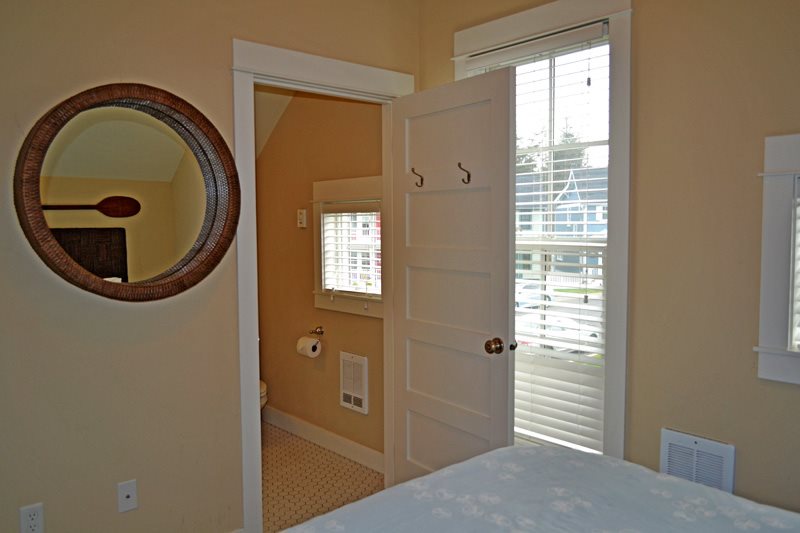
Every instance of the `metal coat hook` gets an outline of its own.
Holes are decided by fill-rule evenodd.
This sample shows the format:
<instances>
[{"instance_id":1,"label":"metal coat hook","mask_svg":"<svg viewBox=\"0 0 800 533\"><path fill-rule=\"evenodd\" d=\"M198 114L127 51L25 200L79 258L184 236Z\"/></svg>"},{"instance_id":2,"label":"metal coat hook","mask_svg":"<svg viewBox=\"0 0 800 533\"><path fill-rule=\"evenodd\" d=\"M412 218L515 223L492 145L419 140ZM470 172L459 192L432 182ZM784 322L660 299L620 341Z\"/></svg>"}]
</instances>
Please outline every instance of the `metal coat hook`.
<instances>
[{"instance_id":1,"label":"metal coat hook","mask_svg":"<svg viewBox=\"0 0 800 533\"><path fill-rule=\"evenodd\" d=\"M422 187L424 183L424 178L420 173L416 172L414 167L411 167L411 172L420 178L419 182L415 182L416 187Z\"/></svg>"},{"instance_id":2,"label":"metal coat hook","mask_svg":"<svg viewBox=\"0 0 800 533\"><path fill-rule=\"evenodd\" d=\"M467 177L462 179L461 181L465 184L469 184L471 181L471 172L466 169L462 166L461 162L457 162L459 163L457 165L460 170L464 171L467 175Z\"/></svg>"}]
</instances>

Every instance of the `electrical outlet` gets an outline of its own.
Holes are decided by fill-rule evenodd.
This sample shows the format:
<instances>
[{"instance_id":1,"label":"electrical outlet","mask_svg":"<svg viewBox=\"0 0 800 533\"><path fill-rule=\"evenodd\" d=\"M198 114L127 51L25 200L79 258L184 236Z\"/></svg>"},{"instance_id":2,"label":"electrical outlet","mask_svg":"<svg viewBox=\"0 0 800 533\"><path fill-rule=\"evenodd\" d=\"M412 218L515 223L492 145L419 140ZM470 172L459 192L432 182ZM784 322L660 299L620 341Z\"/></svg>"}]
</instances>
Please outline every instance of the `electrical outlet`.
<instances>
[{"instance_id":1,"label":"electrical outlet","mask_svg":"<svg viewBox=\"0 0 800 533\"><path fill-rule=\"evenodd\" d=\"M118 512L125 512L133 510L138 507L138 500L136 479L133 479L118 483Z\"/></svg>"},{"instance_id":2,"label":"electrical outlet","mask_svg":"<svg viewBox=\"0 0 800 533\"><path fill-rule=\"evenodd\" d=\"M36 503L19 508L20 518L20 533L44 533L44 519L43 502Z\"/></svg>"}]
</instances>

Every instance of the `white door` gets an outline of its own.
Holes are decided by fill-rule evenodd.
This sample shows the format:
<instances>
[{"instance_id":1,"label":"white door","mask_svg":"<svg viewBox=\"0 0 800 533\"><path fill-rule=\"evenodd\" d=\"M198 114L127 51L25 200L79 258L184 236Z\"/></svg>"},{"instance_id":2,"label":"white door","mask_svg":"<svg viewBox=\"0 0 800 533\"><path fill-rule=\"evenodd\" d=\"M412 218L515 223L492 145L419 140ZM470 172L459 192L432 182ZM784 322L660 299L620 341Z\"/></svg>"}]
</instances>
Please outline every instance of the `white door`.
<instances>
[{"instance_id":1,"label":"white door","mask_svg":"<svg viewBox=\"0 0 800 533\"><path fill-rule=\"evenodd\" d=\"M514 92L513 69L504 69L398 99L392 105L393 173L393 251L394 257L395 481L402 481L511 443L513 425L510 381L514 356L508 345L513 342L512 265L513 228ZM485 345L495 339L494 347Z\"/></svg>"}]
</instances>

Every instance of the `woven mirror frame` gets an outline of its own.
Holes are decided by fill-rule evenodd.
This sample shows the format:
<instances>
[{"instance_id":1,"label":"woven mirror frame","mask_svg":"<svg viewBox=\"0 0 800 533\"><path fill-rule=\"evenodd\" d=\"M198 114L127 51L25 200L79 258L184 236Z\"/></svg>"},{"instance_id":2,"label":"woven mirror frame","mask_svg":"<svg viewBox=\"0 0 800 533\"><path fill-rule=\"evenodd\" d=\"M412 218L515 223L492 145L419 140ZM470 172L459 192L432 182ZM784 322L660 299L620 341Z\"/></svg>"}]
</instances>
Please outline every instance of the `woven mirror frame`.
<instances>
[{"instance_id":1,"label":"woven mirror frame","mask_svg":"<svg viewBox=\"0 0 800 533\"><path fill-rule=\"evenodd\" d=\"M55 106L34 125L24 142L17 160L14 179L14 198L17 214L24 233L34 250L53 271L69 282L85 290L113 299L127 301L146 301L162 299L181 293L200 282L219 264L235 236L240 210L240 189L234 160L224 140L212 123L198 110L182 99L166 91L146 85L125 83L105 85L84 91ZM182 138L194 155L202 172L205 188L206 208L201 231L188 253L165 272L145 280L125 283L110 282L86 270L68 255L56 240L45 220L40 191L40 176L47 151L59 131L80 112L103 107L123 107L143 112L166 124Z\"/></svg>"}]
</instances>

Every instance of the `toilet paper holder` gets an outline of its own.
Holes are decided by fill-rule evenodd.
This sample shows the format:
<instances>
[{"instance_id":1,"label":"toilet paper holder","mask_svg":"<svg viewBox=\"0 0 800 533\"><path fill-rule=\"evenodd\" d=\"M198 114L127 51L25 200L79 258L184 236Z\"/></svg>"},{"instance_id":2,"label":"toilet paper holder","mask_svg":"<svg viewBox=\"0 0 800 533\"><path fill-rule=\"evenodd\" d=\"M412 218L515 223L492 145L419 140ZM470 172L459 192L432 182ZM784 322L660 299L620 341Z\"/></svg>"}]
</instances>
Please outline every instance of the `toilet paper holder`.
<instances>
[{"instance_id":1,"label":"toilet paper holder","mask_svg":"<svg viewBox=\"0 0 800 533\"><path fill-rule=\"evenodd\" d=\"M323 335L324 334L324 330L322 326L317 326L317 327L309 331L309 334L319 335Z\"/></svg>"}]
</instances>

